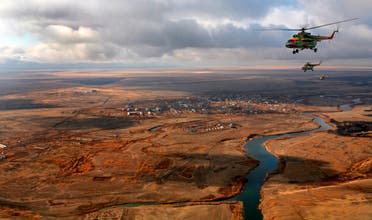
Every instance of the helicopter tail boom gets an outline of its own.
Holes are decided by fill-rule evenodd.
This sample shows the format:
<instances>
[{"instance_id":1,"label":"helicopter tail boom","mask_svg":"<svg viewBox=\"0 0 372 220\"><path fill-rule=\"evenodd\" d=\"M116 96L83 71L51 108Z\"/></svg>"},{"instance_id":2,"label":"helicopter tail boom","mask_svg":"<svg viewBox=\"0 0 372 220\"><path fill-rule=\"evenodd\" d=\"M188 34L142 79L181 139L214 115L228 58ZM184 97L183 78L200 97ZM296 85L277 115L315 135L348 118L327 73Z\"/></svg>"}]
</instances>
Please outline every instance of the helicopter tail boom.
<instances>
[{"instance_id":1,"label":"helicopter tail boom","mask_svg":"<svg viewBox=\"0 0 372 220\"><path fill-rule=\"evenodd\" d=\"M336 33L340 31L336 30L332 32L331 36L316 36L316 38L318 41L325 40L332 40L334 38L335 34Z\"/></svg>"}]
</instances>

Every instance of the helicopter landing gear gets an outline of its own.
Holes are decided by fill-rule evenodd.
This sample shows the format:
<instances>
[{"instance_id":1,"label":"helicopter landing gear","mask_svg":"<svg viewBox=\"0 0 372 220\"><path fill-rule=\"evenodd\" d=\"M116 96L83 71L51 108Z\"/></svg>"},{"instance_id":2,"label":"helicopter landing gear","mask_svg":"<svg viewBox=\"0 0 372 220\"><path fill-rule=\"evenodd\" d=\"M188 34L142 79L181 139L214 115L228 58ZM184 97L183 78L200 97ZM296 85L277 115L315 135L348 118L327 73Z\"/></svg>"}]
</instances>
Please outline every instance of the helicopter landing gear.
<instances>
[{"instance_id":1,"label":"helicopter landing gear","mask_svg":"<svg viewBox=\"0 0 372 220\"><path fill-rule=\"evenodd\" d=\"M299 53L299 50L297 49L295 50L293 50L293 54Z\"/></svg>"}]
</instances>

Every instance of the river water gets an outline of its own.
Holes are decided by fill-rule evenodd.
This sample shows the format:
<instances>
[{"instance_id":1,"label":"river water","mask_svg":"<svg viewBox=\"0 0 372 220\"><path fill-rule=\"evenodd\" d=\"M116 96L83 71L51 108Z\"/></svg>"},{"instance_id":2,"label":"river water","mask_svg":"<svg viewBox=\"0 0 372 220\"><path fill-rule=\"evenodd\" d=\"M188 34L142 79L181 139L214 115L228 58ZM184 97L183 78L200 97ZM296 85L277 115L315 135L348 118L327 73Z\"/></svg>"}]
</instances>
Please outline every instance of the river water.
<instances>
[{"instance_id":1,"label":"river water","mask_svg":"<svg viewBox=\"0 0 372 220\"><path fill-rule=\"evenodd\" d=\"M340 108L343 112L346 111L351 111L352 110L352 106L349 104L344 104L339 106Z\"/></svg>"},{"instance_id":2,"label":"river water","mask_svg":"<svg viewBox=\"0 0 372 220\"><path fill-rule=\"evenodd\" d=\"M277 168L278 163L278 159L273 155L267 151L263 144L266 141L274 138L285 137L293 137L315 132L324 130L328 130L333 128L329 125L321 118L313 115L313 120L321 126L317 129L308 131L300 132L278 135L267 136L253 140L249 140L245 146L245 150L247 154L260 162L259 166L250 172L246 177L248 181L245 185L241 193L237 196L232 198L231 200L235 200L242 201L244 205L244 213L245 219L252 220L259 220L263 218L261 211L258 208L261 196L260 195L261 188L264 182L265 176L270 173Z\"/></svg>"}]
</instances>

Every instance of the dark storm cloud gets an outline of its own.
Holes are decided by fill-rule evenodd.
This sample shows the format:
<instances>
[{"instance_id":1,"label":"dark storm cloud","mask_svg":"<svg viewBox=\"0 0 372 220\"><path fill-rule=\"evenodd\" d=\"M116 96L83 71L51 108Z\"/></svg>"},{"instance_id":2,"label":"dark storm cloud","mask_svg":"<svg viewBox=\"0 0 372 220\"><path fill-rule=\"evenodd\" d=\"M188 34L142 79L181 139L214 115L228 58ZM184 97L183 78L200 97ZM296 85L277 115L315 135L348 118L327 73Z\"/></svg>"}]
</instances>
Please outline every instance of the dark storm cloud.
<instances>
[{"instance_id":1,"label":"dark storm cloud","mask_svg":"<svg viewBox=\"0 0 372 220\"><path fill-rule=\"evenodd\" d=\"M131 1L115 0L107 2L98 0L99 1L89 1L94 6L87 10L86 4L82 5L82 10L87 12L92 9L94 10L93 15L102 14L117 18L128 17L149 20L158 20L167 19L167 16L182 17L198 16L213 17L221 17L241 19L248 18L255 18L264 16L272 7L288 5L293 5L294 1L290 0L280 0L276 1L268 0L206 0L202 1L198 0L143 0Z\"/></svg>"},{"instance_id":2,"label":"dark storm cloud","mask_svg":"<svg viewBox=\"0 0 372 220\"><path fill-rule=\"evenodd\" d=\"M288 5L294 4L295 1L289 0L280 0L276 1L268 0L240 0L216 1L206 0L208 1L182 0L180 1L174 0L173 3L175 13L180 13L186 15L203 15L209 17L209 16L235 18L235 19L254 18L263 17L268 11L272 7Z\"/></svg>"},{"instance_id":3,"label":"dark storm cloud","mask_svg":"<svg viewBox=\"0 0 372 220\"><path fill-rule=\"evenodd\" d=\"M211 31L212 41L214 43L214 47L219 48L243 48L266 47L282 45L287 36L283 33L277 32L264 32L256 31L251 29L240 28L235 26L231 24L222 25L218 28ZM258 26L257 29L261 28L263 27Z\"/></svg>"},{"instance_id":4,"label":"dark storm cloud","mask_svg":"<svg viewBox=\"0 0 372 220\"><path fill-rule=\"evenodd\" d=\"M138 22L136 26L129 27L125 27L127 24L118 25L112 28L104 30L105 38L117 44L124 46L130 46L145 45L157 47L175 48L190 47L202 47L211 46L210 39L207 29L202 28L195 20L185 19L184 20L174 21L163 21L162 23L146 22Z\"/></svg>"}]
</instances>

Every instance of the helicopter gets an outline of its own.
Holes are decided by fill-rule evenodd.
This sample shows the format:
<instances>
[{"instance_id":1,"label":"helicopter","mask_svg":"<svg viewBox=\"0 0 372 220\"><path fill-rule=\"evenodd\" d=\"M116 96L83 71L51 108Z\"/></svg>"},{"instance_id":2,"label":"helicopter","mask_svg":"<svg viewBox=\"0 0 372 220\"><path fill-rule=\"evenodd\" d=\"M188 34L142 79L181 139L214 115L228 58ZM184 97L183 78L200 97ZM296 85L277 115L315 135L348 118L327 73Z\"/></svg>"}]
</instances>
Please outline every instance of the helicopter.
<instances>
[{"instance_id":1,"label":"helicopter","mask_svg":"<svg viewBox=\"0 0 372 220\"><path fill-rule=\"evenodd\" d=\"M306 31L336 24L347 22L355 20L360 18L351 18L353 19L349 19L330 23L312 27L307 28L305 27L298 29L278 28L280 29L260 29L263 30L270 30L291 31L301 31L296 34L294 34L291 38L290 37L285 45L288 49L289 48L293 49L293 54L299 53L300 50L309 49L314 50L312 51L317 52L317 43L324 40L332 40L337 32L338 32L338 29L332 32L330 36L326 36L314 35Z\"/></svg>"},{"instance_id":2,"label":"helicopter","mask_svg":"<svg viewBox=\"0 0 372 220\"><path fill-rule=\"evenodd\" d=\"M323 75L320 75L319 79L322 80L324 80L327 76L325 74L321 74Z\"/></svg>"},{"instance_id":3,"label":"helicopter","mask_svg":"<svg viewBox=\"0 0 372 220\"><path fill-rule=\"evenodd\" d=\"M300 69L304 70L305 73L308 69L309 70L315 71L312 69L316 66L319 66L321 64L321 60L319 63L315 63L313 64L309 62L305 63L303 67Z\"/></svg>"}]
</instances>

